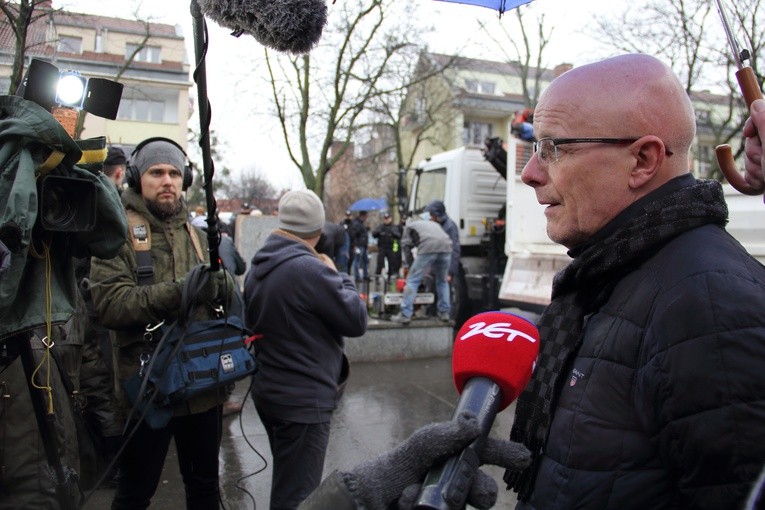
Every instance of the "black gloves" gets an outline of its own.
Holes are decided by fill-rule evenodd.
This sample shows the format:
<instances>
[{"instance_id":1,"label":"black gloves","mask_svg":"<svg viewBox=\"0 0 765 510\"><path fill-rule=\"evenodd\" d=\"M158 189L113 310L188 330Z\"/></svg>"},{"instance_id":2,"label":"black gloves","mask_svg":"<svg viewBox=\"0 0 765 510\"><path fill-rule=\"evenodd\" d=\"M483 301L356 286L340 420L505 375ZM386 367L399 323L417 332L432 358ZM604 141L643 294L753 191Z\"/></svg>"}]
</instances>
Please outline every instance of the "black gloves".
<instances>
[{"instance_id":1,"label":"black gloves","mask_svg":"<svg viewBox=\"0 0 765 510\"><path fill-rule=\"evenodd\" d=\"M230 274L222 268L216 271L211 271L209 265L205 265L204 270L208 277L206 281L200 276L198 282L196 278L192 278L193 283L198 283L199 287L193 299L198 303L202 303L218 301L224 303L228 303L228 296L233 290L235 284ZM188 280L191 276L194 268L184 277L184 281ZM196 277L199 273L195 272L193 276Z\"/></svg>"},{"instance_id":2,"label":"black gloves","mask_svg":"<svg viewBox=\"0 0 765 510\"><path fill-rule=\"evenodd\" d=\"M462 413L456 420L428 425L417 430L403 443L396 448L354 468L351 472L341 473L344 482L358 507L369 510L385 510L398 499L398 509L405 510L413 508L419 495L420 485L429 468L437 461L445 459L458 452L479 435L480 431L476 418L471 413ZM516 470L524 469L530 463L530 453L522 444L489 438L480 459L482 464L492 464ZM468 496L468 503L479 509L491 508L495 503L498 491L496 482L478 469Z\"/></svg>"}]
</instances>

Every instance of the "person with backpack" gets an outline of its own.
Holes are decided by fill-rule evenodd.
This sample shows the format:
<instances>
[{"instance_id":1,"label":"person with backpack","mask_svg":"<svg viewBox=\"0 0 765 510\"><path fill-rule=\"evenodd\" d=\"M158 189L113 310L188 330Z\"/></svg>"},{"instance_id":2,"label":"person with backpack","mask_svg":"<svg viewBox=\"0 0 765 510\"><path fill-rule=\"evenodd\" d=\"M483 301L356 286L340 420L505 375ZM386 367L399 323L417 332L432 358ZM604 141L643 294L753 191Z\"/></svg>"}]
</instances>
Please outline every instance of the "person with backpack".
<instances>
[{"instance_id":1,"label":"person with backpack","mask_svg":"<svg viewBox=\"0 0 765 510\"><path fill-rule=\"evenodd\" d=\"M139 372L155 344L147 340L145 333L163 321L172 322L181 308L184 279L198 264L207 262L208 254L206 238L201 231L190 225L187 206L181 194L191 183L192 174L185 152L170 139L153 138L139 144L129 160L126 179L128 188L121 196L129 221L129 238L115 259L92 259L90 288L94 305L102 325L114 331L113 341L116 377L120 383L116 389L120 412L126 417L132 409L124 390L124 383ZM172 418L166 426L154 430L144 419L126 424L126 433L135 432L133 436L126 435L127 444L120 458L118 484L112 505L112 510L147 508L158 486L171 438L175 441L180 469L184 481L187 507L198 509L219 509L218 457L221 428L221 405L226 399L226 393L214 390L174 405ZM229 301L234 290L234 281L228 273L221 269L210 273L206 283L198 294L198 302L206 304L196 308L191 315L194 320L214 319L212 304Z\"/></svg>"}]
</instances>

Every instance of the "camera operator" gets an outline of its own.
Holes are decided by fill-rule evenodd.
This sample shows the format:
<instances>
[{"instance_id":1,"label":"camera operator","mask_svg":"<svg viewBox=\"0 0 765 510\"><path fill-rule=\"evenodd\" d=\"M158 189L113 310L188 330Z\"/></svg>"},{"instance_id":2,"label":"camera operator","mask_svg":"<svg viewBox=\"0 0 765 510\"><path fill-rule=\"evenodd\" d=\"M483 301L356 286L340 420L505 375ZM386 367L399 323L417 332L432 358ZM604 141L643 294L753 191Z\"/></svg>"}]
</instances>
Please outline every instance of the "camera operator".
<instances>
[{"instance_id":1,"label":"camera operator","mask_svg":"<svg viewBox=\"0 0 765 510\"><path fill-rule=\"evenodd\" d=\"M100 171L104 139L75 142L47 110L36 103L14 96L0 96L0 183L0 202L6 204L0 214L0 241L8 250L0 280L0 457L0 509L31 508L74 508L80 488L77 481L80 473L76 416L82 404L78 389L81 354L81 334L72 318L77 304L77 290L72 256L114 256L126 239L127 225L114 185ZM66 192L72 184L77 193Z\"/></svg>"},{"instance_id":2,"label":"camera operator","mask_svg":"<svg viewBox=\"0 0 765 510\"><path fill-rule=\"evenodd\" d=\"M137 237L141 231L150 235L150 267L140 264L132 241L126 242L117 257L109 260L93 259L91 269L91 290L95 307L102 324L114 331L115 371L121 384L139 371L141 357L151 353L151 347L143 338L146 325L173 320L181 307L183 282L189 271L208 257L206 237L188 222L189 213L181 192L191 183L191 168L182 149L172 140L153 138L140 143L129 159L126 182L129 188L122 193L122 202L127 212L132 236ZM221 425L221 405L228 395L212 391L174 406L172 419L163 428L153 429L142 420L120 459L117 489L112 509L148 507L158 485L170 441L175 438L180 470L184 481L187 504L199 509L218 509L218 456ZM222 269L212 273L199 294L199 302L228 301L234 287L233 279ZM116 389L121 412L127 414L131 407L121 386ZM194 311L193 318L213 319L211 306L204 306ZM145 269L153 269L152 282L144 280ZM132 430L136 423L127 423L127 429ZM136 215L143 223L133 223Z\"/></svg>"}]
</instances>

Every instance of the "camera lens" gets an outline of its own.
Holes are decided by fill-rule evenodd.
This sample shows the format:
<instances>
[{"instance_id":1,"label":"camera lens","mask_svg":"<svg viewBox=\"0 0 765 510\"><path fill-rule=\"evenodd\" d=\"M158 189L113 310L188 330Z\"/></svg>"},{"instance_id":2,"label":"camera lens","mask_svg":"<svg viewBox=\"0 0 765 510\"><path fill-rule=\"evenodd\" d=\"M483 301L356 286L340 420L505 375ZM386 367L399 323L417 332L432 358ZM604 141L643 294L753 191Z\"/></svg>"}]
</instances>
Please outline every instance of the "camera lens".
<instances>
[{"instance_id":1,"label":"camera lens","mask_svg":"<svg viewBox=\"0 0 765 510\"><path fill-rule=\"evenodd\" d=\"M92 230L95 225L96 213L97 191L94 183L85 179L71 177L47 175L42 181L39 194L40 199L39 214L41 226L47 230L70 232L80 232Z\"/></svg>"},{"instance_id":2,"label":"camera lens","mask_svg":"<svg viewBox=\"0 0 765 510\"><path fill-rule=\"evenodd\" d=\"M52 228L62 228L68 226L73 222L76 211L72 203L72 199L76 200L76 198L68 199L66 189L59 184L46 186L43 190L42 195L42 211L43 221Z\"/></svg>"}]
</instances>

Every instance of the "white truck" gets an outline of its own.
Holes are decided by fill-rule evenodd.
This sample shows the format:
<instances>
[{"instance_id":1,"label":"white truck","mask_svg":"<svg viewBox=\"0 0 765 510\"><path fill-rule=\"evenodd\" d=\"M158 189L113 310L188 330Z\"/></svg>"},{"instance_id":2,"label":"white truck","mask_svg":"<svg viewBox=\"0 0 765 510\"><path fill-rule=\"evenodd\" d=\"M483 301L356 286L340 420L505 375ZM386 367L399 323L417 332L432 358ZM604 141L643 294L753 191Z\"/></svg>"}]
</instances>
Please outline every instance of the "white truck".
<instances>
[{"instance_id":1,"label":"white truck","mask_svg":"<svg viewBox=\"0 0 765 510\"><path fill-rule=\"evenodd\" d=\"M452 299L457 325L478 311L511 306L539 312L549 301L553 276L570 261L563 247L552 242L547 236L544 209L537 201L534 190L520 180L520 171L531 153L530 144L516 139L507 141L506 161L507 181L485 158L479 147L463 147L438 154L424 160L417 166L410 190L406 209L411 214L420 214L433 199L443 200L448 215L458 225L461 247L460 274L453 281ZM730 213L728 229L760 262L765 262L765 207L762 197L744 196L726 185L725 193Z\"/></svg>"}]
</instances>

